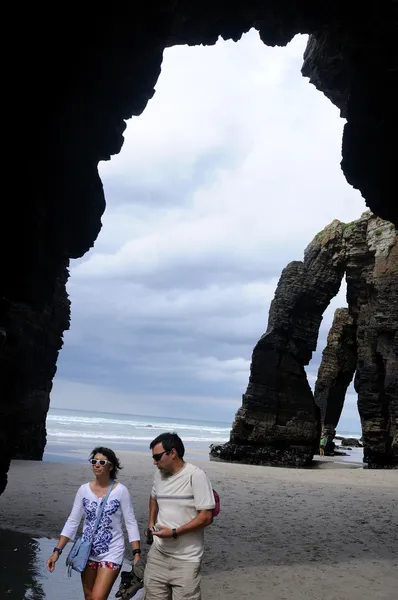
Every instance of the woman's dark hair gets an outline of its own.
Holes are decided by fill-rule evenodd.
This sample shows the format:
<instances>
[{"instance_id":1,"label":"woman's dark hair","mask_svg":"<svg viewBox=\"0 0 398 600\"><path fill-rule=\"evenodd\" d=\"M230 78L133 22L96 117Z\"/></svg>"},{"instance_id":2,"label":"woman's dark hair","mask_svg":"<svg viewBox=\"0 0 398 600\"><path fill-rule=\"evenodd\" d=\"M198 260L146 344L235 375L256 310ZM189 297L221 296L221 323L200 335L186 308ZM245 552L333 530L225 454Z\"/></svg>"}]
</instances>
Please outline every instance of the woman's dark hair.
<instances>
[{"instance_id":1,"label":"woman's dark hair","mask_svg":"<svg viewBox=\"0 0 398 600\"><path fill-rule=\"evenodd\" d=\"M113 450L105 447L97 447L92 450L90 456L90 460L94 458L96 454L101 454L105 456L111 463L113 468L109 472L111 479L116 479L117 474L120 469L122 469L121 463L115 454Z\"/></svg>"},{"instance_id":2,"label":"woman's dark hair","mask_svg":"<svg viewBox=\"0 0 398 600\"><path fill-rule=\"evenodd\" d=\"M150 445L151 451L157 444L162 443L163 447L165 451L170 452L174 448L176 452L180 459L182 459L185 453L185 448L183 443L180 437L175 433L171 433L167 432L161 434L152 441Z\"/></svg>"}]
</instances>

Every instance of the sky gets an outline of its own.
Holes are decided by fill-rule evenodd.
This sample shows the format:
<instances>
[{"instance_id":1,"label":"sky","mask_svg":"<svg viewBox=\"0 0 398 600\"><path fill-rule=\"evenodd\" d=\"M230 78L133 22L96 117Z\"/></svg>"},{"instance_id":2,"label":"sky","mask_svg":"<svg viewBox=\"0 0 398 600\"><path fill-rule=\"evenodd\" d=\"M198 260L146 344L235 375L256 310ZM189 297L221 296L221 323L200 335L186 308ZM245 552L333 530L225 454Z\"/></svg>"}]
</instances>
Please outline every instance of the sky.
<instances>
[{"instance_id":1,"label":"sky","mask_svg":"<svg viewBox=\"0 0 398 600\"><path fill-rule=\"evenodd\" d=\"M269 306L282 270L291 260L301 260L305 248L316 234L335 218L352 222L367 208L361 195L347 184L340 168L343 121L337 108L300 73L307 36L297 36L286 48L267 48L253 29L237 43L221 41L210 47L174 47L166 50L155 94L142 115L129 120L121 153L99 167L107 200L102 230L93 249L81 259L72 261L68 290L72 304L71 330L65 333L50 404L54 407L232 422L248 382L251 352L267 325ZM324 315L317 350L306 372L313 387L335 308L346 305L343 287ZM347 431L359 430L356 396L350 387L339 429Z\"/></svg>"}]
</instances>

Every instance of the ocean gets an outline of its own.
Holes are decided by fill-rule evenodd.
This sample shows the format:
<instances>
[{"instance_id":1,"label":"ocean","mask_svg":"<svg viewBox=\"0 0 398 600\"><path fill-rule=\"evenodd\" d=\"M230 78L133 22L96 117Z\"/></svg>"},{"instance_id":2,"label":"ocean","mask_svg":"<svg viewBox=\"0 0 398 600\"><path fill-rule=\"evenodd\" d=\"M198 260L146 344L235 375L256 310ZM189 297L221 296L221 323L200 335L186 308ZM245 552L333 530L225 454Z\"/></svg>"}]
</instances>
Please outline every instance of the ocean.
<instances>
[{"instance_id":1,"label":"ocean","mask_svg":"<svg viewBox=\"0 0 398 600\"><path fill-rule=\"evenodd\" d=\"M129 450L149 453L149 444L159 434L166 431L173 431L179 434L186 446L186 458L208 458L208 451L211 443L223 443L229 439L232 422L202 421L169 417L158 417L113 413L50 408L47 417L47 443L43 460L56 461L78 461L85 460L92 449L99 444L116 450ZM351 432L340 430L338 436L361 438L361 434L357 432ZM358 451L354 451L354 456L357 457Z\"/></svg>"},{"instance_id":2,"label":"ocean","mask_svg":"<svg viewBox=\"0 0 398 600\"><path fill-rule=\"evenodd\" d=\"M176 432L182 439L186 448L186 457L191 458L205 458L211 443L221 443L228 440L232 423L212 421L199 421L195 420L165 417L156 417L136 415L50 408L47 417L47 444L43 460L78 460L87 456L91 449L98 445L106 446L116 450L129 450L149 453L149 444L159 434L166 431Z\"/></svg>"}]
</instances>

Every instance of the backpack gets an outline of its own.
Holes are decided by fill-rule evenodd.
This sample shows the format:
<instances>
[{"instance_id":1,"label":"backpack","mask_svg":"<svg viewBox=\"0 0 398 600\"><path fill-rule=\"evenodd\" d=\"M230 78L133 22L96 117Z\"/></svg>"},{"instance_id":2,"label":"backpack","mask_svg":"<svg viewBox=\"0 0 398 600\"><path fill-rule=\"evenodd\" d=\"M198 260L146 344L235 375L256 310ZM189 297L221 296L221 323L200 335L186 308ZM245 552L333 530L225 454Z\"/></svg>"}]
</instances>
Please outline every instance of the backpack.
<instances>
[{"instance_id":1,"label":"backpack","mask_svg":"<svg viewBox=\"0 0 398 600\"><path fill-rule=\"evenodd\" d=\"M213 517L217 517L219 515L220 511L220 497L217 491L213 489L214 498L215 502L215 507L212 512L213 512Z\"/></svg>"},{"instance_id":2,"label":"backpack","mask_svg":"<svg viewBox=\"0 0 398 600\"><path fill-rule=\"evenodd\" d=\"M214 500L215 502L215 507L212 511L213 517L214 518L218 516L220 512L220 497L217 491L213 489ZM191 477L191 487L192 485L192 475Z\"/></svg>"}]
</instances>

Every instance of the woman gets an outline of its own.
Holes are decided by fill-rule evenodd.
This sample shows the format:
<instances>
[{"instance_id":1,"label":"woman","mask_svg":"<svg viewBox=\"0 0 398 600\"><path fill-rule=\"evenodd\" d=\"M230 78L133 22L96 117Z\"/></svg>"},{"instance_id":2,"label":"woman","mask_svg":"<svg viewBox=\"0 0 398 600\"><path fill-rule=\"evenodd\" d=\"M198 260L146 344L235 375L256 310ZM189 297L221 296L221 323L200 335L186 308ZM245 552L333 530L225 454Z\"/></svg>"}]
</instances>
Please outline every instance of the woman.
<instances>
[{"instance_id":1,"label":"woman","mask_svg":"<svg viewBox=\"0 0 398 600\"><path fill-rule=\"evenodd\" d=\"M81 520L84 515L83 534L89 535L90 529L94 526L98 509L112 481L115 482L106 504L99 524L93 539L91 554L85 570L81 575L85 600L106 600L117 577L123 562L125 548L122 527L122 516L126 526L129 540L133 549L133 564L137 563L140 557L140 539L139 532L130 495L126 487L116 480L117 473L121 466L119 461L112 449L97 447L92 452L89 459L95 476L94 480L82 485L77 492L71 513L63 528L57 545L47 563L48 571L53 572L57 561L67 543L75 538Z\"/></svg>"}]
</instances>

